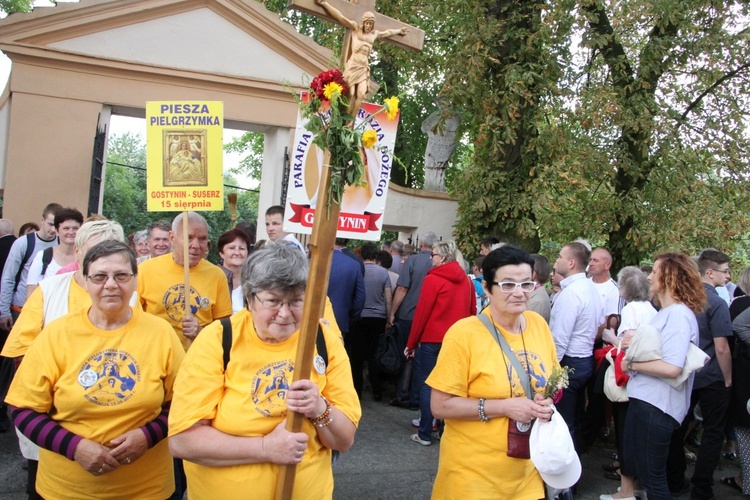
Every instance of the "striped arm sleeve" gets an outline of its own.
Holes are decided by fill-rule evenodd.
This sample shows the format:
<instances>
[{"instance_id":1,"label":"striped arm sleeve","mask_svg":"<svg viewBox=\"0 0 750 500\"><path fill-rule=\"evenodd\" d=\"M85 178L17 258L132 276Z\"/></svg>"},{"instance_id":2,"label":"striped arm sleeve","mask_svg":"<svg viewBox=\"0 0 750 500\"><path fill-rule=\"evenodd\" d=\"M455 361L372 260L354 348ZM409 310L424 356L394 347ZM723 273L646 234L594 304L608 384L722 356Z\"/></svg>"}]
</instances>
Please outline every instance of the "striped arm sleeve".
<instances>
[{"instance_id":1,"label":"striped arm sleeve","mask_svg":"<svg viewBox=\"0 0 750 500\"><path fill-rule=\"evenodd\" d=\"M13 423L20 431L25 436L34 443L43 448L62 455L72 461L74 460L75 451L78 444L83 438L65 429L50 418L48 414L38 412L28 409L10 407L10 413Z\"/></svg>"},{"instance_id":2,"label":"striped arm sleeve","mask_svg":"<svg viewBox=\"0 0 750 500\"><path fill-rule=\"evenodd\" d=\"M153 420L140 428L143 432L147 440L148 448L151 448L168 436L168 425L169 405L165 405L162 409L161 413Z\"/></svg>"}]
</instances>

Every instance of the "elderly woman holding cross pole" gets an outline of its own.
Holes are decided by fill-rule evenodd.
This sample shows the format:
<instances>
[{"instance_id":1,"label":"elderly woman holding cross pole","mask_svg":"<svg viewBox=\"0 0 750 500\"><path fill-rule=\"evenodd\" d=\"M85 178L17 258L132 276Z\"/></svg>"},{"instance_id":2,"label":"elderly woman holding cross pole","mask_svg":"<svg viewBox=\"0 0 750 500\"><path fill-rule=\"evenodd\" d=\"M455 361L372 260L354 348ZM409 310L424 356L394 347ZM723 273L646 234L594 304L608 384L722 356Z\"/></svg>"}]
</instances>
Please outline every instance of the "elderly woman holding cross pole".
<instances>
[{"instance_id":1,"label":"elderly woman holding cross pole","mask_svg":"<svg viewBox=\"0 0 750 500\"><path fill-rule=\"evenodd\" d=\"M318 330L313 370L310 378L292 382L308 274L307 260L296 250L273 244L265 246L251 255L242 268L242 287L248 307L226 320L206 326L189 351L178 377L170 417L170 447L172 454L185 460L189 498L246 498L250 491L254 498L272 498L275 494L277 478L282 465L297 464L294 498L331 498L333 490L331 462L332 450L345 451L351 447L361 411L353 385L349 361L339 334L322 321ZM290 432L285 427L286 412L297 412L306 418L301 432Z\"/></svg>"}]
</instances>

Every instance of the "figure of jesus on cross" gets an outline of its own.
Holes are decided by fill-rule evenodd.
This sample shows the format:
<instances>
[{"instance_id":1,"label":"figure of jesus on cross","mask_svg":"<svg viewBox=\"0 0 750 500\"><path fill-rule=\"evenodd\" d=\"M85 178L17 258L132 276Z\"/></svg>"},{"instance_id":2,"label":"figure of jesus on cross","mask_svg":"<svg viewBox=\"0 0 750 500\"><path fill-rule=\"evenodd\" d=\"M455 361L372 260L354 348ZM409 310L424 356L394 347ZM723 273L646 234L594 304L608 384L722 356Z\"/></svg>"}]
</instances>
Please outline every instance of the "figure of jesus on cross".
<instances>
[{"instance_id":1,"label":"figure of jesus on cross","mask_svg":"<svg viewBox=\"0 0 750 500\"><path fill-rule=\"evenodd\" d=\"M361 16L361 24L344 16L340 11L331 5L325 0L316 0L333 18L352 31L351 48L351 55L346 59L343 76L349 88L349 114L353 116L359 109L369 89L370 70L369 59L374 41L379 38L387 38L398 35L405 36L408 31L406 27L381 31L375 30L375 13L368 11Z\"/></svg>"}]
</instances>

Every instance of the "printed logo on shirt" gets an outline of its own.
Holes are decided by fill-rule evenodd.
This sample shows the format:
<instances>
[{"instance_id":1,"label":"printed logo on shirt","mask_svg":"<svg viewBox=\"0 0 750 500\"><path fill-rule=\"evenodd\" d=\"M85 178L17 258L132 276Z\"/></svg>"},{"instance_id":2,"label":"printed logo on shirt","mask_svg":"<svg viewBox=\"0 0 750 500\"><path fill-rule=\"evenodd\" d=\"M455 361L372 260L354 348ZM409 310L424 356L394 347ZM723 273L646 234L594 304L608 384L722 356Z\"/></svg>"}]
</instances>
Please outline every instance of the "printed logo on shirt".
<instances>
[{"instance_id":1,"label":"printed logo on shirt","mask_svg":"<svg viewBox=\"0 0 750 500\"><path fill-rule=\"evenodd\" d=\"M179 322L184 319L184 284L179 284L170 287L163 297L163 305L168 316L174 321ZM210 308L211 304L209 297L201 297L196 289L190 286L190 294L189 305L191 315L195 315L199 309L206 309Z\"/></svg>"},{"instance_id":2,"label":"printed logo on shirt","mask_svg":"<svg viewBox=\"0 0 750 500\"><path fill-rule=\"evenodd\" d=\"M528 373L531 384L531 388L533 392L540 391L546 387L547 377L547 368L543 360L534 352L521 350L516 353L523 368ZM513 395L524 395L525 393L519 377L513 368L512 364L508 361L508 377L512 382L511 387Z\"/></svg>"},{"instance_id":3,"label":"printed logo on shirt","mask_svg":"<svg viewBox=\"0 0 750 500\"><path fill-rule=\"evenodd\" d=\"M132 397L136 385L140 380L140 369L134 357L125 351L113 349L107 349L91 356L79 369L78 382L85 389L84 397L89 401L101 406L113 406L121 404Z\"/></svg>"},{"instance_id":4,"label":"printed logo on shirt","mask_svg":"<svg viewBox=\"0 0 750 500\"><path fill-rule=\"evenodd\" d=\"M286 414L286 406L285 399L290 386L294 369L294 363L290 360L283 360L267 364L256 373L252 380L252 391L251 395L257 411L262 415L268 417L278 417Z\"/></svg>"}]
</instances>

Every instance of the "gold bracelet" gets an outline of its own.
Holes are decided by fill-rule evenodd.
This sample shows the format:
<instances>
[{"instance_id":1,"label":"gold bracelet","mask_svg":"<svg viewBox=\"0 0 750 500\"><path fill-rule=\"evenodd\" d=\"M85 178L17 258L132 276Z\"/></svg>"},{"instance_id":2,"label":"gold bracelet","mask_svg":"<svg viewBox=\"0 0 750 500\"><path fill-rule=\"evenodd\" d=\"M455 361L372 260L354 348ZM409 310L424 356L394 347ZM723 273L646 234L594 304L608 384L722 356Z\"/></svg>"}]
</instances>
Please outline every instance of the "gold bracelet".
<instances>
[{"instance_id":1,"label":"gold bracelet","mask_svg":"<svg viewBox=\"0 0 750 500\"><path fill-rule=\"evenodd\" d=\"M326 405L325 411L317 417L309 418L312 424L320 428L326 427L332 423L333 419L330 415L332 406L330 402L322 395L320 395Z\"/></svg>"}]
</instances>

